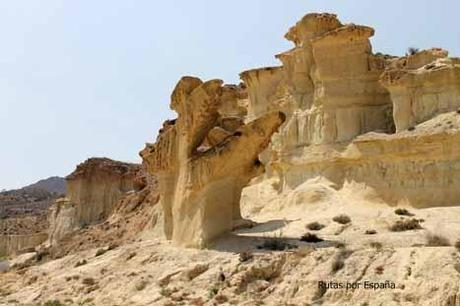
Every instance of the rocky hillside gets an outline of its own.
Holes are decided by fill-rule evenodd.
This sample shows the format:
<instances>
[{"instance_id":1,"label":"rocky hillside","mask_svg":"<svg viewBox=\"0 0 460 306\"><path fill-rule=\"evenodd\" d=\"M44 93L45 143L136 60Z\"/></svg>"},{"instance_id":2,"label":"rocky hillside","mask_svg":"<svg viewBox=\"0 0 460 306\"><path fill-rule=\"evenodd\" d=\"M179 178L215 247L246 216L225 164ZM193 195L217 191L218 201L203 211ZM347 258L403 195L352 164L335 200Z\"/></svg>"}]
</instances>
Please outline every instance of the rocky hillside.
<instances>
[{"instance_id":1,"label":"rocky hillside","mask_svg":"<svg viewBox=\"0 0 460 306\"><path fill-rule=\"evenodd\" d=\"M45 222L48 208L56 199L66 193L65 179L60 177L50 177L19 189L4 191L0 192L0 218L4 219L11 218L19 218L36 216L37 220L33 222L34 226L40 226L39 223L44 228L47 226ZM17 222L22 224L17 226L20 228L31 228L31 224L24 224L29 222L27 221L22 222L19 220L14 220L14 222L8 220L9 226L2 226L9 232L16 231L12 228Z\"/></svg>"}]
</instances>

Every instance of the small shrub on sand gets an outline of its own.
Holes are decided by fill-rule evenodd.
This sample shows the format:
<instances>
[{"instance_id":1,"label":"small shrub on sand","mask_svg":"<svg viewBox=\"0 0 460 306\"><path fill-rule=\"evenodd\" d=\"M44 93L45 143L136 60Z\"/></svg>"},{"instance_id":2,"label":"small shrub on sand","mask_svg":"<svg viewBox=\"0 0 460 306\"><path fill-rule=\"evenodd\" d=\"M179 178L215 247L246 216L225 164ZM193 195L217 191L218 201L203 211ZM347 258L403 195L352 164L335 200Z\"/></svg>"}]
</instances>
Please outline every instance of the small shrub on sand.
<instances>
[{"instance_id":1,"label":"small shrub on sand","mask_svg":"<svg viewBox=\"0 0 460 306\"><path fill-rule=\"evenodd\" d=\"M313 222L308 224L307 223L306 228L313 231L318 231L324 228L326 226L317 222Z\"/></svg>"},{"instance_id":2,"label":"small shrub on sand","mask_svg":"<svg viewBox=\"0 0 460 306\"><path fill-rule=\"evenodd\" d=\"M457 240L455 244L455 248L460 252L460 239L458 240Z\"/></svg>"},{"instance_id":3,"label":"small shrub on sand","mask_svg":"<svg viewBox=\"0 0 460 306\"><path fill-rule=\"evenodd\" d=\"M449 246L451 245L448 239L442 236L433 234L428 234L426 238L427 243L427 246Z\"/></svg>"},{"instance_id":4,"label":"small shrub on sand","mask_svg":"<svg viewBox=\"0 0 460 306\"><path fill-rule=\"evenodd\" d=\"M268 238L270 239L265 239L263 243L256 248L260 249L264 249L276 251L284 251L284 250L296 248L297 246L290 244L282 239L280 238Z\"/></svg>"},{"instance_id":5,"label":"small shrub on sand","mask_svg":"<svg viewBox=\"0 0 460 306\"><path fill-rule=\"evenodd\" d=\"M300 239L300 241L312 243L316 243L324 241L324 239L319 238L316 234L310 233L305 233Z\"/></svg>"},{"instance_id":6,"label":"small shrub on sand","mask_svg":"<svg viewBox=\"0 0 460 306\"><path fill-rule=\"evenodd\" d=\"M87 260L85 259L79 261L75 264L75 268L76 267L82 266L87 264Z\"/></svg>"},{"instance_id":7,"label":"small shrub on sand","mask_svg":"<svg viewBox=\"0 0 460 306\"><path fill-rule=\"evenodd\" d=\"M334 221L340 224L347 224L351 222L351 221L350 217L344 214L340 214L342 215L338 215L334 217L333 216L333 221Z\"/></svg>"},{"instance_id":8,"label":"small shrub on sand","mask_svg":"<svg viewBox=\"0 0 460 306\"><path fill-rule=\"evenodd\" d=\"M63 304L58 300L49 300L45 302L44 305L45 306L62 306Z\"/></svg>"},{"instance_id":9,"label":"small shrub on sand","mask_svg":"<svg viewBox=\"0 0 460 306\"><path fill-rule=\"evenodd\" d=\"M244 251L240 253L239 254L239 261L242 262L246 262L252 259L253 257L253 256L252 252L248 251Z\"/></svg>"},{"instance_id":10,"label":"small shrub on sand","mask_svg":"<svg viewBox=\"0 0 460 306\"><path fill-rule=\"evenodd\" d=\"M105 249L98 249L95 255L95 257L101 256L102 255L106 253L108 251Z\"/></svg>"},{"instance_id":11,"label":"small shrub on sand","mask_svg":"<svg viewBox=\"0 0 460 306\"><path fill-rule=\"evenodd\" d=\"M455 265L454 263L454 268L459 274L460 272L460 263L456 263Z\"/></svg>"},{"instance_id":12,"label":"small shrub on sand","mask_svg":"<svg viewBox=\"0 0 460 306\"><path fill-rule=\"evenodd\" d=\"M373 235L377 233L377 231L373 229L369 229L365 231L365 234L368 235Z\"/></svg>"},{"instance_id":13,"label":"small shrub on sand","mask_svg":"<svg viewBox=\"0 0 460 306\"><path fill-rule=\"evenodd\" d=\"M415 214L410 213L407 209L401 208L396 209L394 212L396 215L410 216L412 216Z\"/></svg>"},{"instance_id":14,"label":"small shrub on sand","mask_svg":"<svg viewBox=\"0 0 460 306\"><path fill-rule=\"evenodd\" d=\"M83 284L89 286L91 286L95 284L95 280L93 278L89 277L88 278L84 278L82 281Z\"/></svg>"},{"instance_id":15,"label":"small shrub on sand","mask_svg":"<svg viewBox=\"0 0 460 306\"><path fill-rule=\"evenodd\" d=\"M373 248L377 249L378 250L382 249L383 246L382 243L373 241L372 243L371 241L369 245Z\"/></svg>"},{"instance_id":16,"label":"small shrub on sand","mask_svg":"<svg viewBox=\"0 0 460 306\"><path fill-rule=\"evenodd\" d=\"M334 259L332 263L331 268L332 273L335 273L340 270L345 266L345 261L352 253L353 252L349 250L342 248L344 249L340 249L340 250Z\"/></svg>"},{"instance_id":17,"label":"small shrub on sand","mask_svg":"<svg viewBox=\"0 0 460 306\"><path fill-rule=\"evenodd\" d=\"M148 282L145 280L141 280L135 284L135 289L138 291L142 291L147 286Z\"/></svg>"},{"instance_id":18,"label":"small shrub on sand","mask_svg":"<svg viewBox=\"0 0 460 306\"><path fill-rule=\"evenodd\" d=\"M422 229L421 224L420 226L420 221L416 219L408 219L404 220L400 220L396 221L393 225L390 226L390 230L394 232L398 232L412 230Z\"/></svg>"},{"instance_id":19,"label":"small shrub on sand","mask_svg":"<svg viewBox=\"0 0 460 306\"><path fill-rule=\"evenodd\" d=\"M383 274L384 270L384 268L382 265L375 268L375 273L380 275Z\"/></svg>"}]
</instances>

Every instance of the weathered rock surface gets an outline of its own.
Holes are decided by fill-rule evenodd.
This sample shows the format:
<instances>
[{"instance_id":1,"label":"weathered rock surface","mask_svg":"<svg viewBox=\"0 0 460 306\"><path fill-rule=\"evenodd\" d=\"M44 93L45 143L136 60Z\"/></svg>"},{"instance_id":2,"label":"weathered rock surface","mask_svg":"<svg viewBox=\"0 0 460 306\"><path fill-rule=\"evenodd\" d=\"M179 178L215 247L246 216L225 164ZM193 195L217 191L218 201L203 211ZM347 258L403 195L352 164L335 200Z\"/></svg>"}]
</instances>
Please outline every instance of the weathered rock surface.
<instances>
[{"instance_id":1,"label":"weathered rock surface","mask_svg":"<svg viewBox=\"0 0 460 306\"><path fill-rule=\"evenodd\" d=\"M75 230L93 223L99 223L104 221L112 214L115 204L121 200L127 193L144 187L142 180L139 180L138 173L141 169L140 165L120 162L105 158L90 158L83 163L77 166L76 170L66 178L67 182L67 197L58 199L50 209L49 220L50 224L49 233L49 241L53 245L67 234Z\"/></svg>"},{"instance_id":2,"label":"weathered rock surface","mask_svg":"<svg viewBox=\"0 0 460 306\"><path fill-rule=\"evenodd\" d=\"M222 80L212 80L205 82L193 77L184 77L178 83L172 94L170 107L179 114L176 120L166 122L154 145L149 145L140 153L149 172L158 177L161 202L164 212L165 236L180 244L188 246L203 246L220 234L233 228L236 223L241 220L239 202L241 191L251 178L259 174L262 169L258 160L258 155L268 144L269 139L283 121L285 117L279 112L268 114L246 124L237 118L238 113L233 113L231 117L226 117L228 110L219 112L220 109L233 109L240 96L239 88L222 86Z\"/></svg>"},{"instance_id":3,"label":"weathered rock surface","mask_svg":"<svg viewBox=\"0 0 460 306\"><path fill-rule=\"evenodd\" d=\"M438 114L445 112L453 111L460 107L460 59L456 58L447 58L447 51L439 49L432 49L423 51L399 60L394 64L389 66L387 70L382 76L382 82L390 92L394 108L394 119L397 131L401 131L427 120Z\"/></svg>"},{"instance_id":4,"label":"weathered rock surface","mask_svg":"<svg viewBox=\"0 0 460 306\"><path fill-rule=\"evenodd\" d=\"M418 206L453 205L460 203L459 183L455 170L460 159L456 153L458 140L457 117L454 113L442 118L434 116L460 108L460 90L459 59L447 57L447 51L440 49L425 50L400 58L378 54L373 54L369 39L374 33L373 28L352 24L344 25L332 14L308 14L286 33L286 38L294 42L295 48L276 56L284 64L280 67L255 69L241 73L249 94L248 116L256 117L268 111L282 111L287 114L287 121L273 137L269 150L260 158L267 166L266 174L254 182L254 186L244 192L244 205L276 198L283 193L289 194L308 180L323 178L342 188L346 182L362 183L371 188L384 200L391 204L404 203ZM409 127L416 131L401 133ZM371 131L371 136L362 136Z\"/></svg>"}]
</instances>

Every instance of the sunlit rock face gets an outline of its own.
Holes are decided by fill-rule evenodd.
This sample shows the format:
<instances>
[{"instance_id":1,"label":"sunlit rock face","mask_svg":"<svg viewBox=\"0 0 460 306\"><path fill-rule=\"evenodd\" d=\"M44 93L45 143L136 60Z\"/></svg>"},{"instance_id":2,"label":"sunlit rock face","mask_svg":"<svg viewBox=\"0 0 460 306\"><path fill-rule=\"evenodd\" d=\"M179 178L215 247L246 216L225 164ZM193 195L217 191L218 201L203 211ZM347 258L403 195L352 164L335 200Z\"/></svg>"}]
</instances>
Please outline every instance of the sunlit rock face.
<instances>
[{"instance_id":1,"label":"sunlit rock face","mask_svg":"<svg viewBox=\"0 0 460 306\"><path fill-rule=\"evenodd\" d=\"M177 112L178 116L176 120L165 122L155 144L150 144L140 153L149 172L155 173L158 178L161 202L164 212L164 223L166 237L182 245L196 247L204 246L214 238L241 223L239 203L242 188L255 176L262 172L263 168L258 159L259 153L266 148L272 135L283 122L285 116L278 112L267 114L244 125L242 116L246 113L240 108L241 102L248 97L242 92L243 88L223 85L221 80L212 80L205 82L193 77L182 77L173 92L171 99L171 108Z\"/></svg>"},{"instance_id":2,"label":"sunlit rock face","mask_svg":"<svg viewBox=\"0 0 460 306\"><path fill-rule=\"evenodd\" d=\"M249 90L248 117L255 118L268 112L281 111L286 114L287 120L273 137L270 147L259 157L268 170L243 191L243 206L259 207L279 197L287 196L309 180L325 179L339 189L349 183L359 183L375 190L377 195L389 203L404 203L422 207L448 205L460 202L460 197L457 172L459 157L455 150L458 134L458 121L454 111L460 107L460 90L459 59L447 57L447 51L437 48L425 50L401 57L373 53L369 38L375 34L371 27L352 24L342 24L334 14L307 14L289 30L285 37L294 43L294 48L275 56L281 61L282 66L252 69L239 74Z\"/></svg>"},{"instance_id":3,"label":"sunlit rock face","mask_svg":"<svg viewBox=\"0 0 460 306\"><path fill-rule=\"evenodd\" d=\"M456 58L447 58L447 51L440 49L427 50L402 58L396 60L390 65L382 76L382 83L390 92L394 107L394 119L397 131L401 131L427 120L438 114L455 110L460 107L460 59Z\"/></svg>"}]
</instances>

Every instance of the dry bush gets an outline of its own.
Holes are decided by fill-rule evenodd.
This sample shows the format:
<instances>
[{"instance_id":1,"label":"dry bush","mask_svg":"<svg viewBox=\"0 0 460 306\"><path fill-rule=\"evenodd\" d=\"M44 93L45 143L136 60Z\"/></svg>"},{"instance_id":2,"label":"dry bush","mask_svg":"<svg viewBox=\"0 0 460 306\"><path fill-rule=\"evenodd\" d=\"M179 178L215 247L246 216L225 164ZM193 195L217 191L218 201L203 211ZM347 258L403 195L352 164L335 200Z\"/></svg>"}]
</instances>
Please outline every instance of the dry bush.
<instances>
[{"instance_id":1,"label":"dry bush","mask_svg":"<svg viewBox=\"0 0 460 306\"><path fill-rule=\"evenodd\" d=\"M58 300L49 300L45 302L44 305L45 306L59 306L64 305Z\"/></svg>"},{"instance_id":2,"label":"dry bush","mask_svg":"<svg viewBox=\"0 0 460 306\"><path fill-rule=\"evenodd\" d=\"M419 52L419 48L411 47L410 46L407 50L407 54L410 55L414 55L418 53Z\"/></svg>"},{"instance_id":3,"label":"dry bush","mask_svg":"<svg viewBox=\"0 0 460 306\"><path fill-rule=\"evenodd\" d=\"M368 229L370 230L366 230L365 233L367 235L373 235L377 233L377 231L373 229Z\"/></svg>"},{"instance_id":4,"label":"dry bush","mask_svg":"<svg viewBox=\"0 0 460 306\"><path fill-rule=\"evenodd\" d=\"M311 233L305 233L300 239L300 241L312 243L316 243L324 241L324 239L320 238L315 234Z\"/></svg>"},{"instance_id":5,"label":"dry bush","mask_svg":"<svg viewBox=\"0 0 460 306\"><path fill-rule=\"evenodd\" d=\"M459 273L460 273L460 263L455 263L454 265L454 269Z\"/></svg>"},{"instance_id":6,"label":"dry bush","mask_svg":"<svg viewBox=\"0 0 460 306\"><path fill-rule=\"evenodd\" d=\"M390 230L394 232L398 232L412 230L422 229L422 228L420 224L420 220L414 219L407 219L403 220L399 220L397 221L392 225L390 226Z\"/></svg>"},{"instance_id":7,"label":"dry bush","mask_svg":"<svg viewBox=\"0 0 460 306\"><path fill-rule=\"evenodd\" d=\"M252 252L248 251L244 251L240 253L239 254L239 261L241 262L245 262L250 260L254 257L253 256Z\"/></svg>"},{"instance_id":8,"label":"dry bush","mask_svg":"<svg viewBox=\"0 0 460 306\"><path fill-rule=\"evenodd\" d=\"M332 263L331 268L332 273L335 273L340 270L345 266L345 261L352 253L352 251L350 250L344 249L340 249L340 250L336 256Z\"/></svg>"},{"instance_id":9,"label":"dry bush","mask_svg":"<svg viewBox=\"0 0 460 306\"><path fill-rule=\"evenodd\" d=\"M380 275L383 274L384 270L384 268L382 265L375 268L375 273Z\"/></svg>"},{"instance_id":10,"label":"dry bush","mask_svg":"<svg viewBox=\"0 0 460 306\"><path fill-rule=\"evenodd\" d=\"M75 267L79 267L80 266L85 265L87 264L87 260L85 259L78 261L75 265Z\"/></svg>"},{"instance_id":11,"label":"dry bush","mask_svg":"<svg viewBox=\"0 0 460 306\"><path fill-rule=\"evenodd\" d=\"M340 224L347 224L351 222L351 221L350 217L344 214L340 214L342 215L338 215L334 217L333 218L332 220Z\"/></svg>"},{"instance_id":12,"label":"dry bush","mask_svg":"<svg viewBox=\"0 0 460 306\"><path fill-rule=\"evenodd\" d=\"M106 253L108 251L105 249L98 249L95 255L95 257L101 256L102 255Z\"/></svg>"},{"instance_id":13,"label":"dry bush","mask_svg":"<svg viewBox=\"0 0 460 306\"><path fill-rule=\"evenodd\" d=\"M409 216L414 216L414 214L410 213L407 209L401 208L399 208L395 210L394 213L398 215Z\"/></svg>"},{"instance_id":14,"label":"dry bush","mask_svg":"<svg viewBox=\"0 0 460 306\"><path fill-rule=\"evenodd\" d=\"M433 234L428 234L426 238L427 243L425 244L428 246L449 246L451 245L448 239L442 236Z\"/></svg>"},{"instance_id":15,"label":"dry bush","mask_svg":"<svg viewBox=\"0 0 460 306\"><path fill-rule=\"evenodd\" d=\"M89 277L88 278L84 278L82 281L83 284L89 286L91 286L95 284L95 280L93 278Z\"/></svg>"},{"instance_id":16,"label":"dry bush","mask_svg":"<svg viewBox=\"0 0 460 306\"><path fill-rule=\"evenodd\" d=\"M457 240L455 244L455 248L460 252L460 239L458 240Z\"/></svg>"},{"instance_id":17,"label":"dry bush","mask_svg":"<svg viewBox=\"0 0 460 306\"><path fill-rule=\"evenodd\" d=\"M381 244L383 243L377 242L373 241L375 242L370 242L369 246L378 250L382 249L383 245Z\"/></svg>"},{"instance_id":18,"label":"dry bush","mask_svg":"<svg viewBox=\"0 0 460 306\"><path fill-rule=\"evenodd\" d=\"M308 224L307 223L306 228L313 231L318 231L324 228L326 226L322 224L317 222L313 222Z\"/></svg>"},{"instance_id":19,"label":"dry bush","mask_svg":"<svg viewBox=\"0 0 460 306\"><path fill-rule=\"evenodd\" d=\"M264 249L276 251L283 251L289 249L297 248L297 246L295 245L290 244L284 240L280 238L268 238L270 239L265 239L263 243L256 248L260 249Z\"/></svg>"},{"instance_id":20,"label":"dry bush","mask_svg":"<svg viewBox=\"0 0 460 306\"><path fill-rule=\"evenodd\" d=\"M142 291L147 286L148 282L149 281L144 280L140 280L140 281L136 283L135 288L138 291Z\"/></svg>"}]
</instances>

